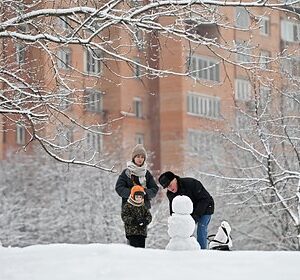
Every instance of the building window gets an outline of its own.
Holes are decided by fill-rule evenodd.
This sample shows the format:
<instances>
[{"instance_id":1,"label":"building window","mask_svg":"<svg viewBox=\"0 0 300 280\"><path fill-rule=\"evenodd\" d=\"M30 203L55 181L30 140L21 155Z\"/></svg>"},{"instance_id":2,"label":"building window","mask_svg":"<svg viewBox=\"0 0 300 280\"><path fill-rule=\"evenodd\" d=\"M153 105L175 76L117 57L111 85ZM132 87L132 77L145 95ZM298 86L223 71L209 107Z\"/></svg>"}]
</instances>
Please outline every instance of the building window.
<instances>
[{"instance_id":1,"label":"building window","mask_svg":"<svg viewBox=\"0 0 300 280\"><path fill-rule=\"evenodd\" d=\"M284 107L286 111L291 112L300 112L300 96L299 92L286 92L285 91L283 100L284 104Z\"/></svg>"},{"instance_id":2,"label":"building window","mask_svg":"<svg viewBox=\"0 0 300 280\"><path fill-rule=\"evenodd\" d=\"M22 64L25 63L26 57L26 46L25 46L22 44L16 44L16 61L18 64Z\"/></svg>"},{"instance_id":3,"label":"building window","mask_svg":"<svg viewBox=\"0 0 300 280\"><path fill-rule=\"evenodd\" d=\"M135 97L133 101L133 107L134 113L137 118L141 118L143 117L142 106L142 102L141 98L137 97Z\"/></svg>"},{"instance_id":4,"label":"building window","mask_svg":"<svg viewBox=\"0 0 300 280\"><path fill-rule=\"evenodd\" d=\"M13 93L12 99L15 101L19 102L24 99L25 99L27 95L30 95L30 89L25 85L22 83L15 83L17 84L12 84L13 90L14 88Z\"/></svg>"},{"instance_id":5,"label":"building window","mask_svg":"<svg viewBox=\"0 0 300 280\"><path fill-rule=\"evenodd\" d=\"M218 138L215 133L208 131L203 131L191 129L188 129L187 138L187 142L189 150L190 153L195 154L201 153L205 153L213 147L214 147L215 150L215 147L220 144L218 142Z\"/></svg>"},{"instance_id":6,"label":"building window","mask_svg":"<svg viewBox=\"0 0 300 280\"><path fill-rule=\"evenodd\" d=\"M197 79L201 79L213 81L218 82L220 81L220 71L219 62L213 59L203 57L191 56L189 60L189 67L192 78L193 77Z\"/></svg>"},{"instance_id":7,"label":"building window","mask_svg":"<svg viewBox=\"0 0 300 280\"><path fill-rule=\"evenodd\" d=\"M102 112L103 110L103 96L101 92L94 90L90 89L86 89L88 90L85 90L85 106L87 111L96 112Z\"/></svg>"},{"instance_id":8,"label":"building window","mask_svg":"<svg viewBox=\"0 0 300 280\"><path fill-rule=\"evenodd\" d=\"M269 69L270 67L269 62L270 64L270 59L271 55L269 51L262 50L260 53L259 64L260 64L260 68L263 69Z\"/></svg>"},{"instance_id":9,"label":"building window","mask_svg":"<svg viewBox=\"0 0 300 280\"><path fill-rule=\"evenodd\" d=\"M25 143L25 127L23 125L19 124L17 124L16 127L16 143L19 145L24 145Z\"/></svg>"},{"instance_id":10,"label":"building window","mask_svg":"<svg viewBox=\"0 0 300 280\"><path fill-rule=\"evenodd\" d=\"M140 60L139 58L135 58L134 60L135 62L133 66L134 68L134 77L136 78L140 78L142 77L142 73L143 69L142 68L139 64L141 64Z\"/></svg>"},{"instance_id":11,"label":"building window","mask_svg":"<svg viewBox=\"0 0 300 280\"><path fill-rule=\"evenodd\" d=\"M73 142L73 129L69 127L59 126L57 129L57 143L59 147L64 148L65 148Z\"/></svg>"},{"instance_id":12,"label":"building window","mask_svg":"<svg viewBox=\"0 0 300 280\"><path fill-rule=\"evenodd\" d=\"M247 101L249 101L251 98L251 85L249 81L245 79L236 79L235 82L235 96L236 100Z\"/></svg>"},{"instance_id":13,"label":"building window","mask_svg":"<svg viewBox=\"0 0 300 280\"><path fill-rule=\"evenodd\" d=\"M288 20L282 20L281 23L281 39L288 42L296 42L300 41L300 24L296 22L286 21Z\"/></svg>"},{"instance_id":14,"label":"building window","mask_svg":"<svg viewBox=\"0 0 300 280\"><path fill-rule=\"evenodd\" d=\"M244 29L249 28L250 24L250 17L248 11L243 7L236 7L235 11L235 15L236 27L242 28Z\"/></svg>"},{"instance_id":15,"label":"building window","mask_svg":"<svg viewBox=\"0 0 300 280\"><path fill-rule=\"evenodd\" d=\"M187 96L187 113L198 116L200 116L212 118L219 118L220 116L220 99L217 97L207 96L191 93L190 92Z\"/></svg>"},{"instance_id":16,"label":"building window","mask_svg":"<svg viewBox=\"0 0 300 280\"><path fill-rule=\"evenodd\" d=\"M101 134L90 132L88 131L86 134L86 145L88 150L94 152L100 153L102 151L103 147L103 138Z\"/></svg>"},{"instance_id":17,"label":"building window","mask_svg":"<svg viewBox=\"0 0 300 280\"><path fill-rule=\"evenodd\" d=\"M235 126L236 130L238 130L238 131L247 129L249 126L249 120L246 114L244 114L238 111L236 115Z\"/></svg>"},{"instance_id":18,"label":"building window","mask_svg":"<svg viewBox=\"0 0 300 280\"><path fill-rule=\"evenodd\" d=\"M130 0L131 7L132 6L139 6L143 4L143 0Z\"/></svg>"},{"instance_id":19,"label":"building window","mask_svg":"<svg viewBox=\"0 0 300 280\"><path fill-rule=\"evenodd\" d=\"M69 69L71 65L71 53L70 49L62 49L58 51L57 56L57 67L60 69Z\"/></svg>"},{"instance_id":20,"label":"building window","mask_svg":"<svg viewBox=\"0 0 300 280\"><path fill-rule=\"evenodd\" d=\"M134 41L136 45L138 50L143 50L145 46L145 42L143 30L137 29L134 32Z\"/></svg>"},{"instance_id":21,"label":"building window","mask_svg":"<svg viewBox=\"0 0 300 280\"><path fill-rule=\"evenodd\" d=\"M26 34L24 33L27 33L29 30L29 28L27 24L18 24L17 28L16 26L18 32Z\"/></svg>"},{"instance_id":22,"label":"building window","mask_svg":"<svg viewBox=\"0 0 300 280\"><path fill-rule=\"evenodd\" d=\"M300 77L300 57L289 57L281 60L281 71L284 73L289 75L293 77Z\"/></svg>"},{"instance_id":23,"label":"building window","mask_svg":"<svg viewBox=\"0 0 300 280\"><path fill-rule=\"evenodd\" d=\"M236 47L237 57L236 58L237 62L241 62L242 64L244 63L248 63L252 61L252 55L251 46L248 45L247 42L235 42Z\"/></svg>"},{"instance_id":24,"label":"building window","mask_svg":"<svg viewBox=\"0 0 300 280\"><path fill-rule=\"evenodd\" d=\"M62 125L57 127L56 140L57 146L57 151L62 157L70 159L74 159L75 155L74 144L74 128Z\"/></svg>"},{"instance_id":25,"label":"building window","mask_svg":"<svg viewBox=\"0 0 300 280\"><path fill-rule=\"evenodd\" d=\"M144 134L138 133L135 135L135 140L136 144L144 144Z\"/></svg>"},{"instance_id":26,"label":"building window","mask_svg":"<svg viewBox=\"0 0 300 280\"><path fill-rule=\"evenodd\" d=\"M71 91L65 88L59 88L57 92L57 101L59 109L68 109L71 104Z\"/></svg>"},{"instance_id":27,"label":"building window","mask_svg":"<svg viewBox=\"0 0 300 280\"><path fill-rule=\"evenodd\" d=\"M85 72L88 73L93 74L97 74L101 73L101 59L102 61L101 51L98 49L87 49L85 52L84 58L85 62L84 61L85 68Z\"/></svg>"},{"instance_id":28,"label":"building window","mask_svg":"<svg viewBox=\"0 0 300 280\"><path fill-rule=\"evenodd\" d=\"M268 17L261 17L260 22L260 34L263 35L268 36L270 33L270 18Z\"/></svg>"},{"instance_id":29,"label":"building window","mask_svg":"<svg viewBox=\"0 0 300 280\"><path fill-rule=\"evenodd\" d=\"M57 18L57 23L58 27L64 30L69 30L70 28L70 26L68 22L68 18L64 16Z\"/></svg>"},{"instance_id":30,"label":"building window","mask_svg":"<svg viewBox=\"0 0 300 280\"><path fill-rule=\"evenodd\" d=\"M62 16L56 19L57 21L58 30L60 30L60 34L63 36L68 38L69 37L72 35L72 29L69 22L68 17L64 16Z\"/></svg>"},{"instance_id":31,"label":"building window","mask_svg":"<svg viewBox=\"0 0 300 280\"><path fill-rule=\"evenodd\" d=\"M261 86L260 89L260 106L263 108L265 108L267 104L267 103L270 99L271 93L271 89L269 87Z\"/></svg>"}]
</instances>

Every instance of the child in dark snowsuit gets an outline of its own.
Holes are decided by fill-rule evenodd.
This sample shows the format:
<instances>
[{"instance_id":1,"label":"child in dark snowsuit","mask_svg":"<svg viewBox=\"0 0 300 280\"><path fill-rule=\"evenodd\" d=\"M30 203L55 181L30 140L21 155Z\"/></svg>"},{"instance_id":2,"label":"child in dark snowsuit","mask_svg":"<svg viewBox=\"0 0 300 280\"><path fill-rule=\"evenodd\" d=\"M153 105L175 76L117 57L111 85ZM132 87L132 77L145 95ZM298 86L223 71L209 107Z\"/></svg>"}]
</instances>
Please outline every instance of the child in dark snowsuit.
<instances>
[{"instance_id":1,"label":"child in dark snowsuit","mask_svg":"<svg viewBox=\"0 0 300 280\"><path fill-rule=\"evenodd\" d=\"M138 247L145 248L145 242L147 235L147 225L152 221L152 217L150 211L145 207L144 202L144 198L145 192L143 186L135 185L131 190L130 196L122 209L121 217L124 223L125 229L125 233L130 245L134 247Z\"/></svg>"}]
</instances>

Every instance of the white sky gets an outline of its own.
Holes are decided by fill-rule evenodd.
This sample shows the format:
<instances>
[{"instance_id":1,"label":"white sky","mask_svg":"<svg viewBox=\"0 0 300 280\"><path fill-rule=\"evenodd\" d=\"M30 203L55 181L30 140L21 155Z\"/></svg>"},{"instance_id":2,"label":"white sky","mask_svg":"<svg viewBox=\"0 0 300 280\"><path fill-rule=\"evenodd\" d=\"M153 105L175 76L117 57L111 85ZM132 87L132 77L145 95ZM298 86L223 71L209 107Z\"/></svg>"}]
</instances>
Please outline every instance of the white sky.
<instances>
[{"instance_id":1,"label":"white sky","mask_svg":"<svg viewBox=\"0 0 300 280\"><path fill-rule=\"evenodd\" d=\"M272 251L268 252L258 251L233 251L229 252L208 250L190 251L169 251L165 250L133 248L124 244L93 244L85 245L54 244L50 245L38 245L21 248L6 248L0 247L0 280L107 280L141 279L146 280L187 280L191 279L208 280L283 280L300 280L300 270L299 266L300 252Z\"/></svg>"}]
</instances>

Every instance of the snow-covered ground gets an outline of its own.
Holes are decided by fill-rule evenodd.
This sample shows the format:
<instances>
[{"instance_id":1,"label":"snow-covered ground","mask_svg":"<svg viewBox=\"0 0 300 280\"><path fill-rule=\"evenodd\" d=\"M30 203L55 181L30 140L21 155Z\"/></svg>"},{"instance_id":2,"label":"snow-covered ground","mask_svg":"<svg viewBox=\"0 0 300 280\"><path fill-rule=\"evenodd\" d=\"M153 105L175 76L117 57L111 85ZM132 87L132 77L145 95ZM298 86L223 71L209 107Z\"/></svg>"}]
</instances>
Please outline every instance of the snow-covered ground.
<instances>
[{"instance_id":1,"label":"snow-covered ground","mask_svg":"<svg viewBox=\"0 0 300 280\"><path fill-rule=\"evenodd\" d=\"M38 245L22 248L6 248L0 247L0 280L107 280L123 280L128 279L159 280L177 280L202 279L213 280L265 280L269 279L276 280L298 280L300 276L299 262L300 258L300 252L291 252L233 251L229 252L208 250L190 251L169 251L165 250L133 248L123 244L94 244L86 245L53 244L49 245Z\"/></svg>"}]
</instances>

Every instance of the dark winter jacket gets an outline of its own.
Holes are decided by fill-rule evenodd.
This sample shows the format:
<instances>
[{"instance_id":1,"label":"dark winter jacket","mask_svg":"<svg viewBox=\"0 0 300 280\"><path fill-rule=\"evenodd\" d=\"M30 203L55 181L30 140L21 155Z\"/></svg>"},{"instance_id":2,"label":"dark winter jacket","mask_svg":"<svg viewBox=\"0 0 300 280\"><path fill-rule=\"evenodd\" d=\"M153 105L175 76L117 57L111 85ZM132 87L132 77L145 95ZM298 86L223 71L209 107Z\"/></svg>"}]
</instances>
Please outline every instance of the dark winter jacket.
<instances>
[{"instance_id":1,"label":"dark winter jacket","mask_svg":"<svg viewBox=\"0 0 300 280\"><path fill-rule=\"evenodd\" d=\"M214 201L212 197L204 187L201 182L193 178L181 178L177 176L176 177L178 185L178 190L175 194L167 190L167 196L169 200L170 214L172 214L172 200L178 195L184 195L188 196L191 200L193 204L193 211L192 216L196 221L198 217L204 215L210 215L214 213Z\"/></svg>"},{"instance_id":2,"label":"dark winter jacket","mask_svg":"<svg viewBox=\"0 0 300 280\"><path fill-rule=\"evenodd\" d=\"M119 196L122 197L122 207L123 207L130 195L131 188L135 185L140 185L140 183L137 176L132 175L132 177L131 178L127 176L127 172L125 171L128 169L124 169L120 175L116 183L115 189ZM155 197L157 193L159 188L155 182L153 177L149 171L147 169L146 174L146 186L145 190L146 194L144 200L145 198L145 204L146 208L150 209L151 207L150 200Z\"/></svg>"},{"instance_id":3,"label":"dark winter jacket","mask_svg":"<svg viewBox=\"0 0 300 280\"><path fill-rule=\"evenodd\" d=\"M138 235L147 236L147 225L152 221L152 217L150 211L144 206L146 205L140 206L135 206L131 204L127 201L122 208L121 216L124 223L126 236Z\"/></svg>"}]
</instances>

